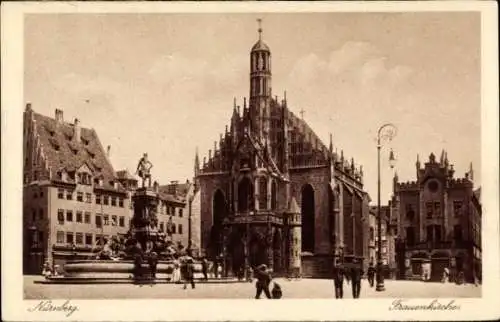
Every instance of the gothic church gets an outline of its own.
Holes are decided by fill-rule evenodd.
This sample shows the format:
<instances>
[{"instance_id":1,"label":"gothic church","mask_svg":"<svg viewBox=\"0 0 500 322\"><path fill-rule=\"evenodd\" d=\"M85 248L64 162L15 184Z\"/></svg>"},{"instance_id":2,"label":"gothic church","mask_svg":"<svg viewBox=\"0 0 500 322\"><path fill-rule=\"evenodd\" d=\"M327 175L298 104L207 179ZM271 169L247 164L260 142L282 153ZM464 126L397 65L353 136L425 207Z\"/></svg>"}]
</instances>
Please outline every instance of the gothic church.
<instances>
[{"instance_id":1,"label":"gothic church","mask_svg":"<svg viewBox=\"0 0 500 322\"><path fill-rule=\"evenodd\" d=\"M323 143L305 121L290 111L287 100L272 96L271 50L262 40L262 29L259 28L259 39L252 48L250 54L250 94L248 102L244 97L242 107L234 103L230 124L201 164L197 152L195 160L195 180L200 191L201 225L201 251L206 257L222 259L225 275L235 275L246 267L255 267L263 263L272 268L276 275L299 271L304 277L323 277L329 275L335 260L349 263L355 258L365 266L368 249L368 195L363 189L363 167L355 168L354 159L349 161L333 150L332 135L328 147Z\"/></svg>"}]
</instances>

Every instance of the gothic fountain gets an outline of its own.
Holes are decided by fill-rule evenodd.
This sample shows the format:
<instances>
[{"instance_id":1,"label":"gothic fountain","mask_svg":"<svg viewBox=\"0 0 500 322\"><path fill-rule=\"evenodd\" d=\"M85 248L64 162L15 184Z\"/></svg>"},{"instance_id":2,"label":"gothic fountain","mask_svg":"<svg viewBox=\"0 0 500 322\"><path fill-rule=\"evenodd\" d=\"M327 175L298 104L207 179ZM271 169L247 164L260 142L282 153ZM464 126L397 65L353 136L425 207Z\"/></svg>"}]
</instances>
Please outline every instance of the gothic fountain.
<instances>
[{"instance_id":1,"label":"gothic fountain","mask_svg":"<svg viewBox=\"0 0 500 322\"><path fill-rule=\"evenodd\" d=\"M147 154L143 155L138 164L137 172L142 180L142 187L137 189L132 196L134 212L130 229L127 240L117 244L116 241L109 240L94 260L70 260L64 266L62 275L47 277L43 283L130 283L138 280L134 277L138 255L141 259L142 271L148 272L150 268L150 262L153 257L156 264L156 281L166 281L172 274L174 267L173 253L167 251L173 247L169 247L162 235L158 231L158 222L156 213L159 200L158 184L155 182L152 188L150 170L152 166L151 162L147 160ZM195 274L199 276L202 269L201 263L195 259L194 263ZM113 245L122 250L119 254L113 254Z\"/></svg>"}]
</instances>

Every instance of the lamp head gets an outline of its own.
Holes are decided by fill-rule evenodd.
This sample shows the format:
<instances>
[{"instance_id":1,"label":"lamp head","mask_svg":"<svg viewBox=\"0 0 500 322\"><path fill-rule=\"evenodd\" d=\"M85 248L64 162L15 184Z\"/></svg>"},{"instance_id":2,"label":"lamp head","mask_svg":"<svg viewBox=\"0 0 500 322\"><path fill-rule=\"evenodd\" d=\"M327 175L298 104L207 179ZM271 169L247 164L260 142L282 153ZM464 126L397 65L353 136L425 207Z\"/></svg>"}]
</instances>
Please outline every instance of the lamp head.
<instances>
[{"instance_id":1,"label":"lamp head","mask_svg":"<svg viewBox=\"0 0 500 322\"><path fill-rule=\"evenodd\" d=\"M396 159L393 151L391 148L389 156L389 162L391 169L393 169L395 165L396 161Z\"/></svg>"}]
</instances>

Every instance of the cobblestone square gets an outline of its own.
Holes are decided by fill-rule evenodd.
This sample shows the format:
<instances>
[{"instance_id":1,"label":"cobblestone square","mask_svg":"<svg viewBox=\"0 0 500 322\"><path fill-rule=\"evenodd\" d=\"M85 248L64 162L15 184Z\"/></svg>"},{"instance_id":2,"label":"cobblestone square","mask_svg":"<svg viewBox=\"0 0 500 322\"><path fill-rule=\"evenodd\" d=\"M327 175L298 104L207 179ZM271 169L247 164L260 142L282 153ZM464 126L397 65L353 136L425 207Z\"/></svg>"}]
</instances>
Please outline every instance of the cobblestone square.
<instances>
[{"instance_id":1,"label":"cobblestone square","mask_svg":"<svg viewBox=\"0 0 500 322\"><path fill-rule=\"evenodd\" d=\"M183 284L157 284L152 286L146 285L141 286L129 284L85 284L81 285L35 284L34 281L41 281L43 277L33 276L24 276L24 299L142 299L146 298L163 299L207 299L211 298L230 299L252 299L255 295L255 283L197 283L196 288L183 290ZM470 284L463 285L434 283L426 283L418 281L401 281L387 280L385 283L386 291L377 293L374 288L370 288L367 281L363 279L360 298L456 298L481 297L481 287ZM280 284L283 290L283 298L300 298L317 299L334 298L333 281L324 279L304 279L291 281L279 278L274 280ZM351 285L344 284L344 298L352 299Z\"/></svg>"}]
</instances>

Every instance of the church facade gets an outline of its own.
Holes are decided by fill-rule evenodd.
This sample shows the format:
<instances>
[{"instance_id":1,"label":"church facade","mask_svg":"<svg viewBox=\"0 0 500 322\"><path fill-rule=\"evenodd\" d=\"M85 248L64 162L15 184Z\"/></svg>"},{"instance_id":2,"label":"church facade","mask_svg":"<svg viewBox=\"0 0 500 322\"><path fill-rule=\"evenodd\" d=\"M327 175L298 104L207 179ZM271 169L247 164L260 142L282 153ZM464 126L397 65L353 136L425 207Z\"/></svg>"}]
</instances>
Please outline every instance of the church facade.
<instances>
[{"instance_id":1,"label":"church facade","mask_svg":"<svg viewBox=\"0 0 500 322\"><path fill-rule=\"evenodd\" d=\"M280 99L272 94L271 50L262 40L262 30L259 28L259 39L252 48L250 54L250 99L243 98L243 106L238 105L235 98L230 123L201 163L197 152L195 160L195 179L200 191L201 239L201 251L207 258L221 258L225 275L235 275L249 267L265 264L277 274L287 274L300 271L301 276L310 277L329 276L335 260L350 263L355 258L364 265L368 265L368 231L369 196L363 189L363 168L355 166L354 159L348 160L343 154L333 150L332 135L328 147L324 144L303 119L299 118L289 109L286 94Z\"/></svg>"}]
</instances>

